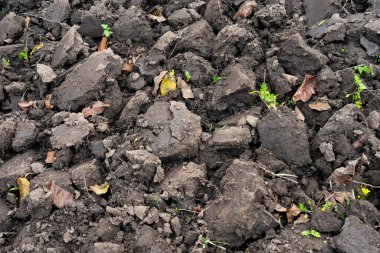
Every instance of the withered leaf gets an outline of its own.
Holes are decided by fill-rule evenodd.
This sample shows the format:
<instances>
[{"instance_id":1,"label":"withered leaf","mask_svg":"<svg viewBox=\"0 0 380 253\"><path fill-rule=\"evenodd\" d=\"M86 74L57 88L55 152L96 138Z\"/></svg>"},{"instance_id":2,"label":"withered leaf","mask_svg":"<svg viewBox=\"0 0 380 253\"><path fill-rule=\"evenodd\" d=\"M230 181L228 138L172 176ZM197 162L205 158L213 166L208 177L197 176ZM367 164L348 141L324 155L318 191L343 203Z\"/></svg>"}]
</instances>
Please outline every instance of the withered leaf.
<instances>
[{"instance_id":1,"label":"withered leaf","mask_svg":"<svg viewBox=\"0 0 380 253\"><path fill-rule=\"evenodd\" d=\"M276 204L274 210L278 212L287 212L287 209L279 204Z\"/></svg>"},{"instance_id":2,"label":"withered leaf","mask_svg":"<svg viewBox=\"0 0 380 253\"><path fill-rule=\"evenodd\" d=\"M27 15L23 21L24 28L24 32L27 32L28 30L31 18L28 16Z\"/></svg>"},{"instance_id":3,"label":"withered leaf","mask_svg":"<svg viewBox=\"0 0 380 253\"><path fill-rule=\"evenodd\" d=\"M345 204L346 199L352 198L350 199L355 199L355 195L354 197L353 194L349 192L336 192L335 194L334 192L334 197L336 201L342 204Z\"/></svg>"},{"instance_id":4,"label":"withered leaf","mask_svg":"<svg viewBox=\"0 0 380 253\"><path fill-rule=\"evenodd\" d=\"M150 14L149 13L148 18L155 21L159 23L166 21L166 18L163 16L162 15L158 16Z\"/></svg>"},{"instance_id":5,"label":"withered leaf","mask_svg":"<svg viewBox=\"0 0 380 253\"><path fill-rule=\"evenodd\" d=\"M300 100L303 102L307 102L315 92L315 88L317 83L317 79L316 76L308 75L306 75L304 80L302 84L293 96L293 100L296 101Z\"/></svg>"},{"instance_id":6,"label":"withered leaf","mask_svg":"<svg viewBox=\"0 0 380 253\"><path fill-rule=\"evenodd\" d=\"M47 156L45 160L45 163L50 164L54 163L54 162L56 159L56 153L53 149L53 151L49 151L47 152Z\"/></svg>"},{"instance_id":7,"label":"withered leaf","mask_svg":"<svg viewBox=\"0 0 380 253\"><path fill-rule=\"evenodd\" d=\"M329 103L327 102L319 101L315 101L317 102L313 102L308 105L310 109L320 111L325 111L331 109L331 107Z\"/></svg>"},{"instance_id":8,"label":"withered leaf","mask_svg":"<svg viewBox=\"0 0 380 253\"><path fill-rule=\"evenodd\" d=\"M298 77L291 75L283 73L282 75L288 82L290 84L293 86L296 85L296 81L298 80Z\"/></svg>"},{"instance_id":9,"label":"withered leaf","mask_svg":"<svg viewBox=\"0 0 380 253\"><path fill-rule=\"evenodd\" d=\"M309 222L310 220L307 214L301 214L299 218L293 222L295 223L293 224L303 224Z\"/></svg>"},{"instance_id":10,"label":"withered leaf","mask_svg":"<svg viewBox=\"0 0 380 253\"><path fill-rule=\"evenodd\" d=\"M23 100L18 103L18 104L22 109L26 109L31 107L35 107L36 105L36 101L29 101Z\"/></svg>"},{"instance_id":11,"label":"withered leaf","mask_svg":"<svg viewBox=\"0 0 380 253\"><path fill-rule=\"evenodd\" d=\"M108 41L107 37L102 37L102 39L98 47L98 51L101 52L107 49L107 41Z\"/></svg>"},{"instance_id":12,"label":"withered leaf","mask_svg":"<svg viewBox=\"0 0 380 253\"><path fill-rule=\"evenodd\" d=\"M51 104L51 100L53 97L53 95L52 94L48 94L48 96L47 94L44 100L44 103L47 110L52 110L54 106L52 105Z\"/></svg>"},{"instance_id":13,"label":"withered leaf","mask_svg":"<svg viewBox=\"0 0 380 253\"><path fill-rule=\"evenodd\" d=\"M296 118L301 121L305 121L305 117L304 116L298 107L296 106L294 111L296 115Z\"/></svg>"},{"instance_id":14,"label":"withered leaf","mask_svg":"<svg viewBox=\"0 0 380 253\"><path fill-rule=\"evenodd\" d=\"M53 202L56 207L60 208L64 208L64 207L69 205L73 202L73 198L74 198L73 194L61 188L60 186L56 185L54 179L53 181L49 181L47 184L47 188L49 189L51 193L51 197Z\"/></svg>"},{"instance_id":15,"label":"withered leaf","mask_svg":"<svg viewBox=\"0 0 380 253\"><path fill-rule=\"evenodd\" d=\"M130 73L134 71L135 63L134 65L133 60L128 60L128 62L124 63L122 68L122 72L123 71L126 73Z\"/></svg>"},{"instance_id":16,"label":"withered leaf","mask_svg":"<svg viewBox=\"0 0 380 253\"><path fill-rule=\"evenodd\" d=\"M182 97L186 99L190 99L194 98L193 92L192 91L189 85L180 77L178 77L177 80L177 84L181 91Z\"/></svg>"},{"instance_id":17,"label":"withered leaf","mask_svg":"<svg viewBox=\"0 0 380 253\"><path fill-rule=\"evenodd\" d=\"M293 205L289 208L287 210L286 214L288 222L289 223L293 222L295 219L300 213L301 212L298 206L294 204L291 204Z\"/></svg>"},{"instance_id":18,"label":"withered leaf","mask_svg":"<svg viewBox=\"0 0 380 253\"><path fill-rule=\"evenodd\" d=\"M361 154L363 155L359 158L355 160L348 162L349 163L345 167L341 167L334 170L328 179L328 180L332 180L334 182L338 185L343 184L349 182L353 180L357 180L362 174L364 171L364 166L361 165L367 165L369 164L368 159L365 154Z\"/></svg>"},{"instance_id":19,"label":"withered leaf","mask_svg":"<svg viewBox=\"0 0 380 253\"><path fill-rule=\"evenodd\" d=\"M154 78L154 87L152 91L152 95L155 96L157 95L157 92L160 86L160 84L162 80L168 71L161 71L159 75L155 77Z\"/></svg>"},{"instance_id":20,"label":"withered leaf","mask_svg":"<svg viewBox=\"0 0 380 253\"><path fill-rule=\"evenodd\" d=\"M82 112L85 118L86 117L92 116L94 115L98 115L102 113L105 109L105 108L110 107L110 104L107 104L101 101L95 101L91 107L89 107L83 108Z\"/></svg>"},{"instance_id":21,"label":"withered leaf","mask_svg":"<svg viewBox=\"0 0 380 253\"><path fill-rule=\"evenodd\" d=\"M235 14L233 18L235 19L233 20L238 20L243 19L249 17L252 13L254 9L257 5L256 1L254 0L247 0L241 5L239 9Z\"/></svg>"},{"instance_id":22,"label":"withered leaf","mask_svg":"<svg viewBox=\"0 0 380 253\"><path fill-rule=\"evenodd\" d=\"M30 182L25 178L19 177L17 180L17 185L19 186L20 202L21 202L29 195L30 187Z\"/></svg>"}]
</instances>

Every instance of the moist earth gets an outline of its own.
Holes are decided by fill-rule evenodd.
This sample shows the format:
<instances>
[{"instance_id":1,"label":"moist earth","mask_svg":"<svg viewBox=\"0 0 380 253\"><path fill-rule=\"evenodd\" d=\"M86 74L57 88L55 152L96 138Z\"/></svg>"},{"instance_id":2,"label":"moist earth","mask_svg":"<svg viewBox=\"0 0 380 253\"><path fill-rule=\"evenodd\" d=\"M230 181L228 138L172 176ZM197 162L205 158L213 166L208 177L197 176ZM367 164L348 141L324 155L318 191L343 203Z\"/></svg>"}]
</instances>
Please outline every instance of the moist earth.
<instances>
[{"instance_id":1,"label":"moist earth","mask_svg":"<svg viewBox=\"0 0 380 253\"><path fill-rule=\"evenodd\" d=\"M331 0L169 0L90 0L0 0L0 252L57 252L121 253L126 252L266 252L379 253L380 247L380 0L335 1ZM178 85L167 94L161 90L172 74ZM264 82L276 101L272 105L262 89ZM103 44L106 35L102 27L106 23L112 32ZM365 87L357 97L360 81ZM97 192L95 186L101 186L102 192Z\"/></svg>"}]
</instances>

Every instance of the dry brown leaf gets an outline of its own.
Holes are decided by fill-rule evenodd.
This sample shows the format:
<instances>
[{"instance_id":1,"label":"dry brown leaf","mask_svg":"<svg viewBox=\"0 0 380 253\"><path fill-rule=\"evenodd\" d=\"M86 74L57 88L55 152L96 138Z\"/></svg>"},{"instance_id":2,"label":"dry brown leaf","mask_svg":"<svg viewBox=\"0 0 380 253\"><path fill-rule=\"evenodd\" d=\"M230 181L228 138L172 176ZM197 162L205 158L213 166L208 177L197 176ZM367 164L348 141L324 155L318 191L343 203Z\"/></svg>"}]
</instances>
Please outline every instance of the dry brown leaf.
<instances>
[{"instance_id":1,"label":"dry brown leaf","mask_svg":"<svg viewBox=\"0 0 380 253\"><path fill-rule=\"evenodd\" d=\"M30 187L30 182L25 178L20 177L17 179L17 183L19 187L20 201L21 202L29 195Z\"/></svg>"},{"instance_id":2,"label":"dry brown leaf","mask_svg":"<svg viewBox=\"0 0 380 253\"><path fill-rule=\"evenodd\" d=\"M51 104L51 100L53 97L53 95L52 94L48 94L48 96L47 94L44 100L44 103L47 110L52 110L54 106L52 105Z\"/></svg>"},{"instance_id":3,"label":"dry brown leaf","mask_svg":"<svg viewBox=\"0 0 380 253\"><path fill-rule=\"evenodd\" d=\"M124 71L126 73L130 73L134 71L135 64L134 63L132 59L128 60L128 62L123 64L122 71Z\"/></svg>"},{"instance_id":4,"label":"dry brown leaf","mask_svg":"<svg viewBox=\"0 0 380 253\"><path fill-rule=\"evenodd\" d=\"M315 88L317 83L317 79L316 76L308 75L306 75L304 80L302 84L293 96L293 100L296 101L300 100L303 102L307 102L315 92Z\"/></svg>"},{"instance_id":5,"label":"dry brown leaf","mask_svg":"<svg viewBox=\"0 0 380 253\"><path fill-rule=\"evenodd\" d=\"M98 47L98 51L101 52L107 49L107 41L108 41L107 37L102 37L102 39Z\"/></svg>"},{"instance_id":6,"label":"dry brown leaf","mask_svg":"<svg viewBox=\"0 0 380 253\"><path fill-rule=\"evenodd\" d=\"M296 118L301 121L305 121L305 117L304 116L298 107L296 106L294 111L296 115Z\"/></svg>"},{"instance_id":7,"label":"dry brown leaf","mask_svg":"<svg viewBox=\"0 0 380 253\"><path fill-rule=\"evenodd\" d=\"M186 99L190 99L194 98L193 92L192 91L189 85L180 77L178 77L177 80L177 85L180 89L182 94L182 97Z\"/></svg>"},{"instance_id":8,"label":"dry brown leaf","mask_svg":"<svg viewBox=\"0 0 380 253\"><path fill-rule=\"evenodd\" d=\"M334 170L328 179L328 180L332 180L334 182L338 185L343 184L349 182L353 180L357 180L362 174L364 171L364 167L361 165L367 165L369 164L368 159L365 154L361 154L363 155L359 158L355 160L348 162L349 163L345 167L341 167Z\"/></svg>"},{"instance_id":9,"label":"dry brown leaf","mask_svg":"<svg viewBox=\"0 0 380 253\"><path fill-rule=\"evenodd\" d=\"M345 204L346 199L351 198L351 199L355 199L355 195L354 197L353 194L349 192L336 192L335 194L334 192L334 197L336 201L342 204Z\"/></svg>"},{"instance_id":10,"label":"dry brown leaf","mask_svg":"<svg viewBox=\"0 0 380 253\"><path fill-rule=\"evenodd\" d=\"M283 212L287 212L287 209L279 204L276 204L274 210L281 213Z\"/></svg>"},{"instance_id":11,"label":"dry brown leaf","mask_svg":"<svg viewBox=\"0 0 380 253\"><path fill-rule=\"evenodd\" d=\"M313 102L309 104L309 108L313 110L321 111L325 111L331 109L331 107L329 103L327 102L319 101L315 101L317 102Z\"/></svg>"},{"instance_id":12,"label":"dry brown leaf","mask_svg":"<svg viewBox=\"0 0 380 253\"><path fill-rule=\"evenodd\" d=\"M56 159L56 152L54 151L48 151L47 154L47 156L45 160L45 163L50 164L54 163L54 162Z\"/></svg>"},{"instance_id":13,"label":"dry brown leaf","mask_svg":"<svg viewBox=\"0 0 380 253\"><path fill-rule=\"evenodd\" d=\"M88 116L98 115L102 113L105 109L105 108L110 107L110 104L107 104L101 101L95 101L91 107L87 107L82 110L84 117L90 117Z\"/></svg>"},{"instance_id":14,"label":"dry brown leaf","mask_svg":"<svg viewBox=\"0 0 380 253\"><path fill-rule=\"evenodd\" d=\"M24 32L27 32L29 27L30 21L31 20L29 16L26 16L24 20L23 21L24 28Z\"/></svg>"},{"instance_id":15,"label":"dry brown leaf","mask_svg":"<svg viewBox=\"0 0 380 253\"><path fill-rule=\"evenodd\" d=\"M73 202L73 198L74 198L73 194L61 188L60 186L56 185L54 179L53 181L49 181L47 184L47 188L49 189L51 193L51 197L53 202L56 207L61 208L62 208L69 205Z\"/></svg>"},{"instance_id":16,"label":"dry brown leaf","mask_svg":"<svg viewBox=\"0 0 380 253\"><path fill-rule=\"evenodd\" d=\"M289 223L293 222L295 219L301 212L298 206L294 204L291 204L293 205L289 208L287 210L286 214L288 222Z\"/></svg>"},{"instance_id":17,"label":"dry brown leaf","mask_svg":"<svg viewBox=\"0 0 380 253\"><path fill-rule=\"evenodd\" d=\"M149 17L152 21L153 20L159 23L166 21L166 18L163 16L162 15L158 16L150 14L148 16L148 19Z\"/></svg>"},{"instance_id":18,"label":"dry brown leaf","mask_svg":"<svg viewBox=\"0 0 380 253\"><path fill-rule=\"evenodd\" d=\"M364 144L368 139L368 135L366 134L362 134L359 138L359 139L352 143L352 146L355 148L359 148L364 146Z\"/></svg>"},{"instance_id":19,"label":"dry brown leaf","mask_svg":"<svg viewBox=\"0 0 380 253\"><path fill-rule=\"evenodd\" d=\"M298 80L298 77L291 75L283 73L282 75L288 82L290 84L293 86L296 85L296 81Z\"/></svg>"},{"instance_id":20,"label":"dry brown leaf","mask_svg":"<svg viewBox=\"0 0 380 253\"><path fill-rule=\"evenodd\" d=\"M310 220L307 214L301 214L299 218L296 220L295 220L294 224L303 224L309 222Z\"/></svg>"},{"instance_id":21,"label":"dry brown leaf","mask_svg":"<svg viewBox=\"0 0 380 253\"><path fill-rule=\"evenodd\" d=\"M156 96L162 80L168 71L161 71L159 75L155 77L154 78L154 87L152 91L153 96Z\"/></svg>"},{"instance_id":22,"label":"dry brown leaf","mask_svg":"<svg viewBox=\"0 0 380 253\"><path fill-rule=\"evenodd\" d=\"M22 109L26 109L31 107L35 107L36 105L36 101L27 101L23 100L18 103L18 104Z\"/></svg>"},{"instance_id":23,"label":"dry brown leaf","mask_svg":"<svg viewBox=\"0 0 380 253\"><path fill-rule=\"evenodd\" d=\"M251 15L254 9L257 5L257 4L255 0L247 0L241 5L239 9L235 14L233 18L235 19L233 20L238 20L246 18Z\"/></svg>"}]
</instances>

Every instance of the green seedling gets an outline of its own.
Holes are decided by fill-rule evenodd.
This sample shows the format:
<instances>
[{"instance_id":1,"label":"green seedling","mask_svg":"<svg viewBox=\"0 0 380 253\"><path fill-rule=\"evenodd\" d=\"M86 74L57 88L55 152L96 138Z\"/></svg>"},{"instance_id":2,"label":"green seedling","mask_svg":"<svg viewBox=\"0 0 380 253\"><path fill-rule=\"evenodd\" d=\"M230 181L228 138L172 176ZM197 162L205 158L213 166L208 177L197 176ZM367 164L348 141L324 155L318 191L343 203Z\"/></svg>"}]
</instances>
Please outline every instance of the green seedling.
<instances>
[{"instance_id":1,"label":"green seedling","mask_svg":"<svg viewBox=\"0 0 380 253\"><path fill-rule=\"evenodd\" d=\"M191 78L190 72L186 71L185 72L185 78L186 82L189 82Z\"/></svg>"},{"instance_id":2,"label":"green seedling","mask_svg":"<svg viewBox=\"0 0 380 253\"><path fill-rule=\"evenodd\" d=\"M44 47L44 43L42 42L40 42L40 44L33 47L32 50L29 55L29 58L31 58L34 54L36 52L40 49Z\"/></svg>"},{"instance_id":3,"label":"green seedling","mask_svg":"<svg viewBox=\"0 0 380 253\"><path fill-rule=\"evenodd\" d=\"M308 210L308 208L306 207L307 206L302 203L298 203L300 204L298 206L301 212L307 214Z\"/></svg>"},{"instance_id":4,"label":"green seedling","mask_svg":"<svg viewBox=\"0 0 380 253\"><path fill-rule=\"evenodd\" d=\"M377 63L380 63L380 53L377 57Z\"/></svg>"},{"instance_id":5,"label":"green seedling","mask_svg":"<svg viewBox=\"0 0 380 253\"><path fill-rule=\"evenodd\" d=\"M344 199L344 206L347 208L349 208L351 204L352 200L350 197L348 197Z\"/></svg>"},{"instance_id":6,"label":"green seedling","mask_svg":"<svg viewBox=\"0 0 380 253\"><path fill-rule=\"evenodd\" d=\"M111 29L108 24L101 24L102 30L103 28L103 33L104 37L109 38L113 33Z\"/></svg>"},{"instance_id":7,"label":"green seedling","mask_svg":"<svg viewBox=\"0 0 380 253\"><path fill-rule=\"evenodd\" d=\"M203 235L200 239L199 243L202 247L204 249L210 245L214 246L223 250L226 250L226 248L222 246L230 245L228 243L221 241L213 241L204 236Z\"/></svg>"},{"instance_id":8,"label":"green seedling","mask_svg":"<svg viewBox=\"0 0 380 253\"><path fill-rule=\"evenodd\" d=\"M25 61L29 59L28 54L28 49L25 47L19 54L19 59L21 60L25 60Z\"/></svg>"},{"instance_id":9,"label":"green seedling","mask_svg":"<svg viewBox=\"0 0 380 253\"><path fill-rule=\"evenodd\" d=\"M252 91L248 93L252 95L255 94L259 94L260 98L266 105L270 110L278 105L277 98L278 94L270 93L270 92L266 83L264 82L263 82L260 87L260 91Z\"/></svg>"},{"instance_id":10,"label":"green seedling","mask_svg":"<svg viewBox=\"0 0 380 253\"><path fill-rule=\"evenodd\" d=\"M325 19L324 19L320 21L317 26L319 26L323 25L326 21Z\"/></svg>"},{"instance_id":11,"label":"green seedling","mask_svg":"<svg viewBox=\"0 0 380 253\"><path fill-rule=\"evenodd\" d=\"M132 46L139 46L141 43L141 41L136 40L132 40L131 42Z\"/></svg>"},{"instance_id":12,"label":"green seedling","mask_svg":"<svg viewBox=\"0 0 380 253\"><path fill-rule=\"evenodd\" d=\"M330 201L328 201L322 206L321 211L325 212L326 211L330 211L332 208L332 202Z\"/></svg>"},{"instance_id":13,"label":"green seedling","mask_svg":"<svg viewBox=\"0 0 380 253\"><path fill-rule=\"evenodd\" d=\"M7 191L11 192L14 191L19 191L19 187L18 186L16 187L11 188Z\"/></svg>"},{"instance_id":14,"label":"green seedling","mask_svg":"<svg viewBox=\"0 0 380 253\"><path fill-rule=\"evenodd\" d=\"M361 75L365 73L366 74L370 75L374 75L374 73L373 66L371 65L359 65L355 67L354 66L354 70L358 72Z\"/></svg>"},{"instance_id":15,"label":"green seedling","mask_svg":"<svg viewBox=\"0 0 380 253\"><path fill-rule=\"evenodd\" d=\"M212 76L212 82L215 83L221 80L223 78L219 77L221 76L216 75Z\"/></svg>"},{"instance_id":16,"label":"green seedling","mask_svg":"<svg viewBox=\"0 0 380 253\"><path fill-rule=\"evenodd\" d=\"M364 74L370 75L374 76L374 71L372 65L366 66L368 65L359 65L354 68L354 69L358 74L354 74L355 85L356 83L356 89L354 93L347 94L346 97L351 97L356 107L360 109L362 106L361 93L365 90L367 89L361 77Z\"/></svg>"},{"instance_id":17,"label":"green seedling","mask_svg":"<svg viewBox=\"0 0 380 253\"><path fill-rule=\"evenodd\" d=\"M296 106L296 101L293 100L292 97L286 97L285 102L286 105L291 106Z\"/></svg>"},{"instance_id":18,"label":"green seedling","mask_svg":"<svg viewBox=\"0 0 380 253\"><path fill-rule=\"evenodd\" d=\"M302 237L303 236L308 236L306 237L312 236L316 238L320 238L321 236L319 232L313 229L309 229L311 230L306 230L301 232Z\"/></svg>"},{"instance_id":19,"label":"green seedling","mask_svg":"<svg viewBox=\"0 0 380 253\"><path fill-rule=\"evenodd\" d=\"M339 51L341 53L346 53L347 51L347 49L345 48L340 48Z\"/></svg>"},{"instance_id":20,"label":"green seedling","mask_svg":"<svg viewBox=\"0 0 380 253\"><path fill-rule=\"evenodd\" d=\"M9 69L10 67L10 60L5 58L2 58L2 65L4 69Z\"/></svg>"}]
</instances>

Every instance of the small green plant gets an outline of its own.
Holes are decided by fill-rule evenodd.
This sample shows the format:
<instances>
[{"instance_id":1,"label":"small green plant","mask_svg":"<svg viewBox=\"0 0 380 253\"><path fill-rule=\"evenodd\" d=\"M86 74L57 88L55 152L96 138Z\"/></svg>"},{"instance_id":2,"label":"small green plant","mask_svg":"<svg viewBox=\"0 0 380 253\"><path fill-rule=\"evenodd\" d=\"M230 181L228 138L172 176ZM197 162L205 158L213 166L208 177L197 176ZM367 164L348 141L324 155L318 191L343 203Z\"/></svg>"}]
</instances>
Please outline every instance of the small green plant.
<instances>
[{"instance_id":1,"label":"small green plant","mask_svg":"<svg viewBox=\"0 0 380 253\"><path fill-rule=\"evenodd\" d=\"M347 49L345 48L340 48L339 51L341 53L346 53L347 51Z\"/></svg>"},{"instance_id":2,"label":"small green plant","mask_svg":"<svg viewBox=\"0 0 380 253\"><path fill-rule=\"evenodd\" d=\"M349 208L351 204L352 200L350 197L348 197L344 199L344 206L347 208Z\"/></svg>"},{"instance_id":3,"label":"small green plant","mask_svg":"<svg viewBox=\"0 0 380 253\"><path fill-rule=\"evenodd\" d=\"M301 232L301 235L304 236L312 236L316 238L320 238L321 236L319 232L313 229L309 229L311 230L306 230Z\"/></svg>"},{"instance_id":4,"label":"small green plant","mask_svg":"<svg viewBox=\"0 0 380 253\"><path fill-rule=\"evenodd\" d=\"M101 24L102 30L103 28L103 33L104 37L109 38L113 33L111 29L108 24Z\"/></svg>"},{"instance_id":5,"label":"small green plant","mask_svg":"<svg viewBox=\"0 0 380 253\"><path fill-rule=\"evenodd\" d=\"M377 63L380 63L380 53L377 57Z\"/></svg>"},{"instance_id":6,"label":"small green plant","mask_svg":"<svg viewBox=\"0 0 380 253\"><path fill-rule=\"evenodd\" d=\"M286 105L291 106L296 106L296 101L293 100L292 97L286 97L285 102Z\"/></svg>"},{"instance_id":7,"label":"small green plant","mask_svg":"<svg viewBox=\"0 0 380 253\"><path fill-rule=\"evenodd\" d=\"M174 208L174 213L178 214L179 212L180 214L180 209L177 207Z\"/></svg>"},{"instance_id":8,"label":"small green plant","mask_svg":"<svg viewBox=\"0 0 380 253\"><path fill-rule=\"evenodd\" d=\"M221 80L223 78L219 77L221 76L216 75L212 76L212 82L215 83Z\"/></svg>"},{"instance_id":9,"label":"small green plant","mask_svg":"<svg viewBox=\"0 0 380 253\"><path fill-rule=\"evenodd\" d=\"M357 72L354 76L355 83L356 85L356 89L354 93L347 94L346 97L351 97L356 107L360 109L362 106L361 93L365 90L367 89L361 77L363 74L374 75L374 71L372 65L366 66L368 65L359 65L353 69Z\"/></svg>"},{"instance_id":10,"label":"small green plant","mask_svg":"<svg viewBox=\"0 0 380 253\"><path fill-rule=\"evenodd\" d=\"M185 78L186 82L189 82L191 78L190 72L186 71L185 71L184 75L185 73Z\"/></svg>"},{"instance_id":11,"label":"small green plant","mask_svg":"<svg viewBox=\"0 0 380 253\"><path fill-rule=\"evenodd\" d=\"M324 19L320 21L317 26L319 26L323 25L326 21L325 19Z\"/></svg>"},{"instance_id":12,"label":"small green plant","mask_svg":"<svg viewBox=\"0 0 380 253\"><path fill-rule=\"evenodd\" d=\"M19 189L18 185L17 187L10 188L8 191L10 192L14 191L18 191Z\"/></svg>"},{"instance_id":13,"label":"small green plant","mask_svg":"<svg viewBox=\"0 0 380 253\"><path fill-rule=\"evenodd\" d=\"M370 75L374 75L374 73L373 66L371 65L359 65L355 67L354 66L354 70L358 72L361 75L365 73L366 74Z\"/></svg>"},{"instance_id":14,"label":"small green plant","mask_svg":"<svg viewBox=\"0 0 380 253\"><path fill-rule=\"evenodd\" d=\"M10 60L6 58L2 58L2 65L4 69L9 69L10 67Z\"/></svg>"},{"instance_id":15,"label":"small green plant","mask_svg":"<svg viewBox=\"0 0 380 253\"><path fill-rule=\"evenodd\" d=\"M259 94L261 100L265 103L269 110L270 109L274 108L278 105L277 98L278 94L271 94L266 83L264 82L263 82L260 87L260 91L252 91L248 93L251 94Z\"/></svg>"},{"instance_id":16,"label":"small green plant","mask_svg":"<svg viewBox=\"0 0 380 253\"><path fill-rule=\"evenodd\" d=\"M199 243L202 247L204 249L210 245L214 246L223 250L226 250L226 248L222 246L230 245L228 243L221 241L213 241L204 236L203 235L200 239Z\"/></svg>"},{"instance_id":17,"label":"small green plant","mask_svg":"<svg viewBox=\"0 0 380 253\"><path fill-rule=\"evenodd\" d=\"M332 202L330 201L328 201L322 206L321 211L325 212L326 211L330 211L332 208Z\"/></svg>"},{"instance_id":18,"label":"small green plant","mask_svg":"<svg viewBox=\"0 0 380 253\"><path fill-rule=\"evenodd\" d=\"M19 59L21 60L25 60L25 61L29 59L28 54L28 49L25 47L19 54Z\"/></svg>"},{"instance_id":19,"label":"small green plant","mask_svg":"<svg viewBox=\"0 0 380 253\"><path fill-rule=\"evenodd\" d=\"M308 212L308 208L306 207L307 206L302 203L299 203L298 208L299 206L300 211L306 214Z\"/></svg>"}]
</instances>

